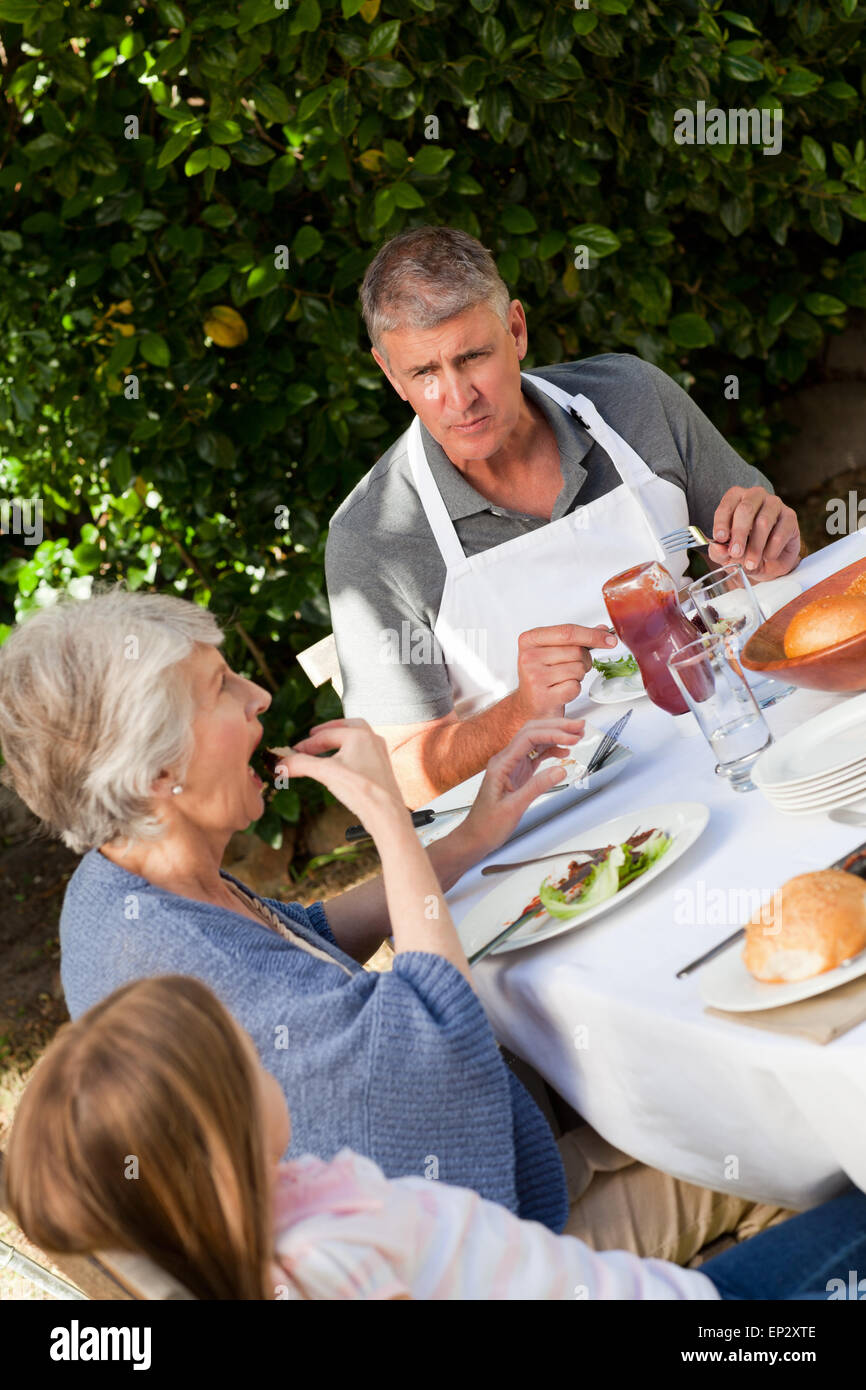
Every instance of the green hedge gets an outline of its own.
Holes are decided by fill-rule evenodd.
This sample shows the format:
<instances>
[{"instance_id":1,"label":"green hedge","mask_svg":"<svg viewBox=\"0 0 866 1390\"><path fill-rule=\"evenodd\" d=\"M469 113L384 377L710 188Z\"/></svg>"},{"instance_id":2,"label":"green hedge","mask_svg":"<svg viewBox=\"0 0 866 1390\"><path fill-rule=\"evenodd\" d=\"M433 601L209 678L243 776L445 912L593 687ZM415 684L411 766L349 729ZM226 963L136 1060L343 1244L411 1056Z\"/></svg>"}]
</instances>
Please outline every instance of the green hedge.
<instances>
[{"instance_id":1,"label":"green hedge","mask_svg":"<svg viewBox=\"0 0 866 1390\"><path fill-rule=\"evenodd\" d=\"M328 631L322 560L327 521L339 501L408 422L404 408L372 361L357 304L358 283L377 246L407 224L459 224L493 248L503 277L528 309L532 366L609 350L631 351L655 362L689 388L747 458L766 461L775 438L774 407L855 305L866 306L866 190L864 5L849 0L722 4L591 0L586 9L562 0L293 0L126 3L121 0L0 0L4 53L0 82L7 122L0 155L0 486L5 497L44 498L45 541L35 550L8 536L0 563L0 639L18 615L96 574L184 593L210 605L230 626L227 657L275 691L267 736L281 739L338 710L330 693L314 694L292 655ZM769 158L748 144L679 145L673 137L675 111L701 101L723 108L783 109L783 151ZM284 790L258 826L271 844L300 812L298 794ZM231 311L242 319L243 342L223 348L204 334ZM589 248L589 268L575 268L575 246ZM736 374L738 399L723 386Z\"/></svg>"}]
</instances>

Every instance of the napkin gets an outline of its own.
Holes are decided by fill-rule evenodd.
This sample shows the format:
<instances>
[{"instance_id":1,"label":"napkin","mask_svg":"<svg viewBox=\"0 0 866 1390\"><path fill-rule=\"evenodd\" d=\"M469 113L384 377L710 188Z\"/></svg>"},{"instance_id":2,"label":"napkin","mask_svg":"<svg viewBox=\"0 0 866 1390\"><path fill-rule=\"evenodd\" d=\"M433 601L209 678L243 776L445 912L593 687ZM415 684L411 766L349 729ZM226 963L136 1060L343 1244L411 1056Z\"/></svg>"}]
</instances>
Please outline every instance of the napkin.
<instances>
[{"instance_id":1,"label":"napkin","mask_svg":"<svg viewBox=\"0 0 866 1390\"><path fill-rule=\"evenodd\" d=\"M825 993L797 1002L771 1009L743 1012L726 1011L707 1006L704 1011L711 1015L748 1026L800 1037L824 1045L866 1020L866 974Z\"/></svg>"}]
</instances>

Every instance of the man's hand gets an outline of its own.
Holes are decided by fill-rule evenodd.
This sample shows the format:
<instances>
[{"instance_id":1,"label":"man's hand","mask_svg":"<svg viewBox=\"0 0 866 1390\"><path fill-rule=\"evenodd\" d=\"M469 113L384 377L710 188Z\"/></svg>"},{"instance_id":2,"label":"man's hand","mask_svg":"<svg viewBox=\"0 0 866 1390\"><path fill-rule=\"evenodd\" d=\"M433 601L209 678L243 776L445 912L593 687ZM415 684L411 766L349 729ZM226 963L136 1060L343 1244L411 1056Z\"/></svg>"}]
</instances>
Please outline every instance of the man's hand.
<instances>
[{"instance_id":1,"label":"man's hand","mask_svg":"<svg viewBox=\"0 0 866 1390\"><path fill-rule=\"evenodd\" d=\"M591 649L616 646L618 639L607 626L591 628L578 625L565 624L557 626L536 628L521 633L518 640L518 663L519 687L512 695L525 721L551 715L561 717L565 706L580 693L581 683L592 667Z\"/></svg>"},{"instance_id":2,"label":"man's hand","mask_svg":"<svg viewBox=\"0 0 866 1390\"><path fill-rule=\"evenodd\" d=\"M800 533L796 513L776 496L759 487L745 489L735 485L725 493L715 513L713 528L713 542L708 549L709 560L718 565L733 562L743 564L751 580L758 581L774 579L790 572L800 560Z\"/></svg>"}]
</instances>

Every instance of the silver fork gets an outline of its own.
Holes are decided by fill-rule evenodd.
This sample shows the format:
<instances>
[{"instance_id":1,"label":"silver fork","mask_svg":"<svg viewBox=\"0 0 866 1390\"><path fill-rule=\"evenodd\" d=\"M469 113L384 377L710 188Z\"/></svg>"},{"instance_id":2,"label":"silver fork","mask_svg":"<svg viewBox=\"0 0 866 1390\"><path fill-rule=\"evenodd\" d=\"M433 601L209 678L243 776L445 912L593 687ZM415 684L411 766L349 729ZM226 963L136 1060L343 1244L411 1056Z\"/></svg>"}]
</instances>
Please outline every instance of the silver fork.
<instances>
[{"instance_id":1,"label":"silver fork","mask_svg":"<svg viewBox=\"0 0 866 1390\"><path fill-rule=\"evenodd\" d=\"M690 525L667 534L661 538L661 543L667 554L673 554L691 548L707 546L711 543L709 539L697 525Z\"/></svg>"}]
</instances>

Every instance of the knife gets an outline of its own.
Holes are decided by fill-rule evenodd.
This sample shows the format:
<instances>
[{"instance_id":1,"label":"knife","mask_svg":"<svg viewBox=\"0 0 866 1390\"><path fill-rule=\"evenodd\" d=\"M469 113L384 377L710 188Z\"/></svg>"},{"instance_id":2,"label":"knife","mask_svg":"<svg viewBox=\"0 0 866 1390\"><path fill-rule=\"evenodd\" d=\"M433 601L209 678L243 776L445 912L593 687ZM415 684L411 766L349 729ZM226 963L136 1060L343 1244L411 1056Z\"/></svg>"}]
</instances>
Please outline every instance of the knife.
<instances>
[{"instance_id":1,"label":"knife","mask_svg":"<svg viewBox=\"0 0 866 1390\"><path fill-rule=\"evenodd\" d=\"M742 927L714 947L676 972L676 979L684 978L698 968L717 956L739 940L745 937L746 928ZM866 841L854 850L843 856L828 867L832 869L853 873L866 880Z\"/></svg>"},{"instance_id":2,"label":"knife","mask_svg":"<svg viewBox=\"0 0 866 1390\"><path fill-rule=\"evenodd\" d=\"M411 812L412 825L417 829L433 823L437 819L469 812L473 806L467 806L444 808L440 810L426 809ZM348 827L345 833L345 841L354 842L370 837L363 825L356 824ZM539 800L543 796L553 792L566 790L569 784L565 782L556 784L541 791L534 800Z\"/></svg>"},{"instance_id":3,"label":"knife","mask_svg":"<svg viewBox=\"0 0 866 1390\"><path fill-rule=\"evenodd\" d=\"M544 908L536 907L531 910L525 912L516 920L495 936L482 947L467 958L469 964L473 965L482 959L501 943L506 940L527 922L544 913Z\"/></svg>"}]
</instances>

